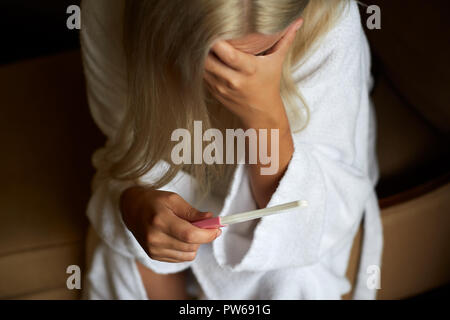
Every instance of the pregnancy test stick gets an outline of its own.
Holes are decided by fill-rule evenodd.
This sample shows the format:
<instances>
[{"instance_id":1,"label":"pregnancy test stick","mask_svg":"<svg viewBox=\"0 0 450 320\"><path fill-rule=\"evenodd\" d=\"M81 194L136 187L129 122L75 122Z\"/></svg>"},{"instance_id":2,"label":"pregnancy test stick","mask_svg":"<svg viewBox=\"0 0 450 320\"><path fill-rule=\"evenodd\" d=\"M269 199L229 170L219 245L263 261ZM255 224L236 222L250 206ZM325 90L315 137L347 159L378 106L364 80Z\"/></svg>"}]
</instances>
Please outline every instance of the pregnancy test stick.
<instances>
[{"instance_id":1,"label":"pregnancy test stick","mask_svg":"<svg viewBox=\"0 0 450 320\"><path fill-rule=\"evenodd\" d=\"M211 229L215 228L224 227L231 224L243 222L271 215L280 213L287 210L299 207L307 207L307 201L303 200L295 201L267 208L240 213L222 217L215 217L201 220L191 223L194 225L201 228L206 229Z\"/></svg>"}]
</instances>

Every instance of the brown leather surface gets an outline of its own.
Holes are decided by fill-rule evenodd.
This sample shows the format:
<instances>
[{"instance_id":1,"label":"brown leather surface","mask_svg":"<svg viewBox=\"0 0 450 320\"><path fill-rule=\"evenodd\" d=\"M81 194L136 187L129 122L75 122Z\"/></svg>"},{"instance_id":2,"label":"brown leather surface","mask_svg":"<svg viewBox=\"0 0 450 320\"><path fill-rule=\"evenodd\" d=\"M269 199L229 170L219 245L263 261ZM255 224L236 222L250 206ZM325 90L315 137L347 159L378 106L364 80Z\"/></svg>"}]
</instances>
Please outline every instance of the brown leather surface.
<instances>
[{"instance_id":1,"label":"brown leather surface","mask_svg":"<svg viewBox=\"0 0 450 320\"><path fill-rule=\"evenodd\" d=\"M381 30L366 32L369 38L373 52L380 60L384 71L396 89L404 98L413 107L438 130L450 138L450 64L448 60L450 53L450 43L447 38L450 33L450 20L448 16L450 9L450 2L446 0L423 1L419 0L400 1L384 0L374 0L369 3L381 6L382 22Z\"/></svg>"},{"instance_id":2,"label":"brown leather surface","mask_svg":"<svg viewBox=\"0 0 450 320\"><path fill-rule=\"evenodd\" d=\"M7 182L0 185L0 198L2 217L0 228L0 255L42 246L48 246L83 239L82 231L87 223L84 218L86 202L89 196L90 180L93 170L90 163L91 153L95 148L96 130L90 118L84 95L82 73L80 68L79 53L67 54L30 61L0 68L0 84L2 107L0 111L0 143L2 147L2 155L0 165L5 170L1 177Z\"/></svg>"},{"instance_id":3,"label":"brown leather surface","mask_svg":"<svg viewBox=\"0 0 450 320\"><path fill-rule=\"evenodd\" d=\"M66 280L71 275L66 273L67 267L71 265L77 265L83 268L84 252L84 242L80 241L74 243L62 244L52 247L20 251L0 257L0 299L16 299L22 296L33 295L37 295L43 292L53 291L57 288L64 288L73 295L76 294L66 287ZM79 296L80 290L72 290L77 291Z\"/></svg>"},{"instance_id":4,"label":"brown leather surface","mask_svg":"<svg viewBox=\"0 0 450 320\"><path fill-rule=\"evenodd\" d=\"M63 285L66 278L65 269L69 263L82 265L83 261L78 249L76 256L71 257L69 251L62 257L60 250L77 243L78 248L83 247L85 230L87 223L85 211L90 192L90 182L93 171L90 161L93 150L100 146L101 138L90 117L85 97L83 79L79 52L64 54L0 67L0 131L2 182L0 186L0 298L24 294Z\"/></svg>"},{"instance_id":5,"label":"brown leather surface","mask_svg":"<svg viewBox=\"0 0 450 320\"><path fill-rule=\"evenodd\" d=\"M66 286L63 287L47 290L15 297L14 300L56 300L54 299L61 300L76 300L80 299L80 290L68 290Z\"/></svg>"},{"instance_id":6,"label":"brown leather surface","mask_svg":"<svg viewBox=\"0 0 450 320\"><path fill-rule=\"evenodd\" d=\"M360 259L361 250L362 242L363 229L361 225L354 239L346 274L347 279L349 280L352 286L351 291L341 297L344 300L348 300L352 299L354 290L354 286L356 282L357 275Z\"/></svg>"},{"instance_id":7,"label":"brown leather surface","mask_svg":"<svg viewBox=\"0 0 450 320\"><path fill-rule=\"evenodd\" d=\"M450 182L440 187L408 201L393 205L382 210L382 219L384 244L381 271L381 288L377 294L377 299L401 299L408 298L446 284L450 283ZM347 277L354 286L361 248L361 235L364 230L360 229L354 243L347 272ZM351 299L353 291L342 297L346 299Z\"/></svg>"},{"instance_id":8,"label":"brown leather surface","mask_svg":"<svg viewBox=\"0 0 450 320\"><path fill-rule=\"evenodd\" d=\"M435 178L445 172L449 171L448 164L450 160L450 150L448 141L442 134L428 123L409 105L403 100L398 95L384 75L380 75L377 81L372 96L376 112L377 124L377 155L380 168L380 180L377 187L378 197L383 198L401 192Z\"/></svg>"},{"instance_id":9,"label":"brown leather surface","mask_svg":"<svg viewBox=\"0 0 450 320\"><path fill-rule=\"evenodd\" d=\"M382 218L385 244L383 253L381 287L378 295L378 299L397 299L410 297L450 282L450 183L449 183L433 191L409 201L382 210Z\"/></svg>"}]
</instances>

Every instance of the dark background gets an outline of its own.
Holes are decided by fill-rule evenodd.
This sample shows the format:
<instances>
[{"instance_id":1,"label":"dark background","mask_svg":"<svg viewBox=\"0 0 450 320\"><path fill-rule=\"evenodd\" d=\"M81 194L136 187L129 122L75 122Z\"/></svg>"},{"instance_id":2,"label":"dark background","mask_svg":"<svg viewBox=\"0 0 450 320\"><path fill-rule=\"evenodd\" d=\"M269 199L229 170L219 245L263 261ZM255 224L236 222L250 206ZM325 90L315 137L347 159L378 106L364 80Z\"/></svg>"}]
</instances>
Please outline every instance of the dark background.
<instances>
[{"instance_id":1,"label":"dark background","mask_svg":"<svg viewBox=\"0 0 450 320\"><path fill-rule=\"evenodd\" d=\"M79 48L79 31L66 29L66 21L69 16L66 12L67 7L71 5L80 5L80 0L0 0L0 7L1 16L0 21L0 37L1 41L0 60L0 65L27 59ZM447 297L450 291L450 287L447 286L419 296L415 299L430 299Z\"/></svg>"},{"instance_id":2,"label":"dark background","mask_svg":"<svg viewBox=\"0 0 450 320\"><path fill-rule=\"evenodd\" d=\"M0 7L1 16L0 21L0 38L2 43L0 53L0 64L9 63L23 59L46 55L76 48L79 47L79 34L78 30L69 30L66 26L66 21L69 16L66 12L68 6L73 5L80 5L80 0L0 0Z\"/></svg>"}]
</instances>

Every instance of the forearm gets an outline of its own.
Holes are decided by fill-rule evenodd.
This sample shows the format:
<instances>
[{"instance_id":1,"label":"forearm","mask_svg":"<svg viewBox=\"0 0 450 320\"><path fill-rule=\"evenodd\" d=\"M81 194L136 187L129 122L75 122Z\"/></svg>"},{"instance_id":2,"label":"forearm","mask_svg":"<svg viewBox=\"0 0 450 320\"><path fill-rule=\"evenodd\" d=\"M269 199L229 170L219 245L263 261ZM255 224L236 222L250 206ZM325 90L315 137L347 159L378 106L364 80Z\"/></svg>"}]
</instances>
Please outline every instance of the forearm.
<instances>
[{"instance_id":1,"label":"forearm","mask_svg":"<svg viewBox=\"0 0 450 320\"><path fill-rule=\"evenodd\" d=\"M288 120L284 112L282 112L282 117L272 124L268 124L269 122L262 122L250 124L245 127L257 129L267 129L267 145L266 150L272 150L270 157L272 163L266 164L262 164L261 162L259 150L258 151L257 163L248 165L250 177L250 182L254 199L259 208L264 208L270 200L286 170L292 157L294 150L293 142ZM278 164L270 174L263 174L262 169L270 166L274 167L274 161ZM269 133L274 129L278 131L278 135L274 137ZM258 135L258 148L260 147L259 134Z\"/></svg>"},{"instance_id":2,"label":"forearm","mask_svg":"<svg viewBox=\"0 0 450 320\"><path fill-rule=\"evenodd\" d=\"M259 207L265 207L270 200L280 181L291 159L294 149L288 121L280 93L285 58L291 45L294 41L297 30L301 27L303 20L298 19L286 29L283 35L267 54L263 56L259 56L239 51L226 41L219 41L214 45L205 62L205 79L209 89L215 98L238 117L246 129L266 129L270 136L264 141L257 141L259 146L267 147L271 154L261 161L259 151L257 157L257 161L253 161L249 166L251 185L254 198ZM278 135L274 140L270 131L278 128ZM275 160L276 164L272 167L271 160ZM257 146L251 146L253 152ZM258 131L257 140L261 139ZM276 148L272 148L275 144Z\"/></svg>"}]
</instances>

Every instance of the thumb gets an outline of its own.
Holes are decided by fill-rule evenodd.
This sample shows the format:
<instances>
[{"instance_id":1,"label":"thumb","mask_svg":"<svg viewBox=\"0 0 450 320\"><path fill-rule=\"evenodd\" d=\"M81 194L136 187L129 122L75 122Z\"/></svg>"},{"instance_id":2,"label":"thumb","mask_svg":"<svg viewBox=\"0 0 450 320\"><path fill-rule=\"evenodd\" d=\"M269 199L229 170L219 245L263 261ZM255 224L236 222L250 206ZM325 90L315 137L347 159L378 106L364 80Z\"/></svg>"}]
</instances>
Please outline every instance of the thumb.
<instances>
[{"instance_id":1,"label":"thumb","mask_svg":"<svg viewBox=\"0 0 450 320\"><path fill-rule=\"evenodd\" d=\"M289 27L289 28L283 37L273 48L269 54L273 53L278 54L284 58L288 52L291 46L295 39L297 32L301 27L303 24L304 19L299 19Z\"/></svg>"}]
</instances>

